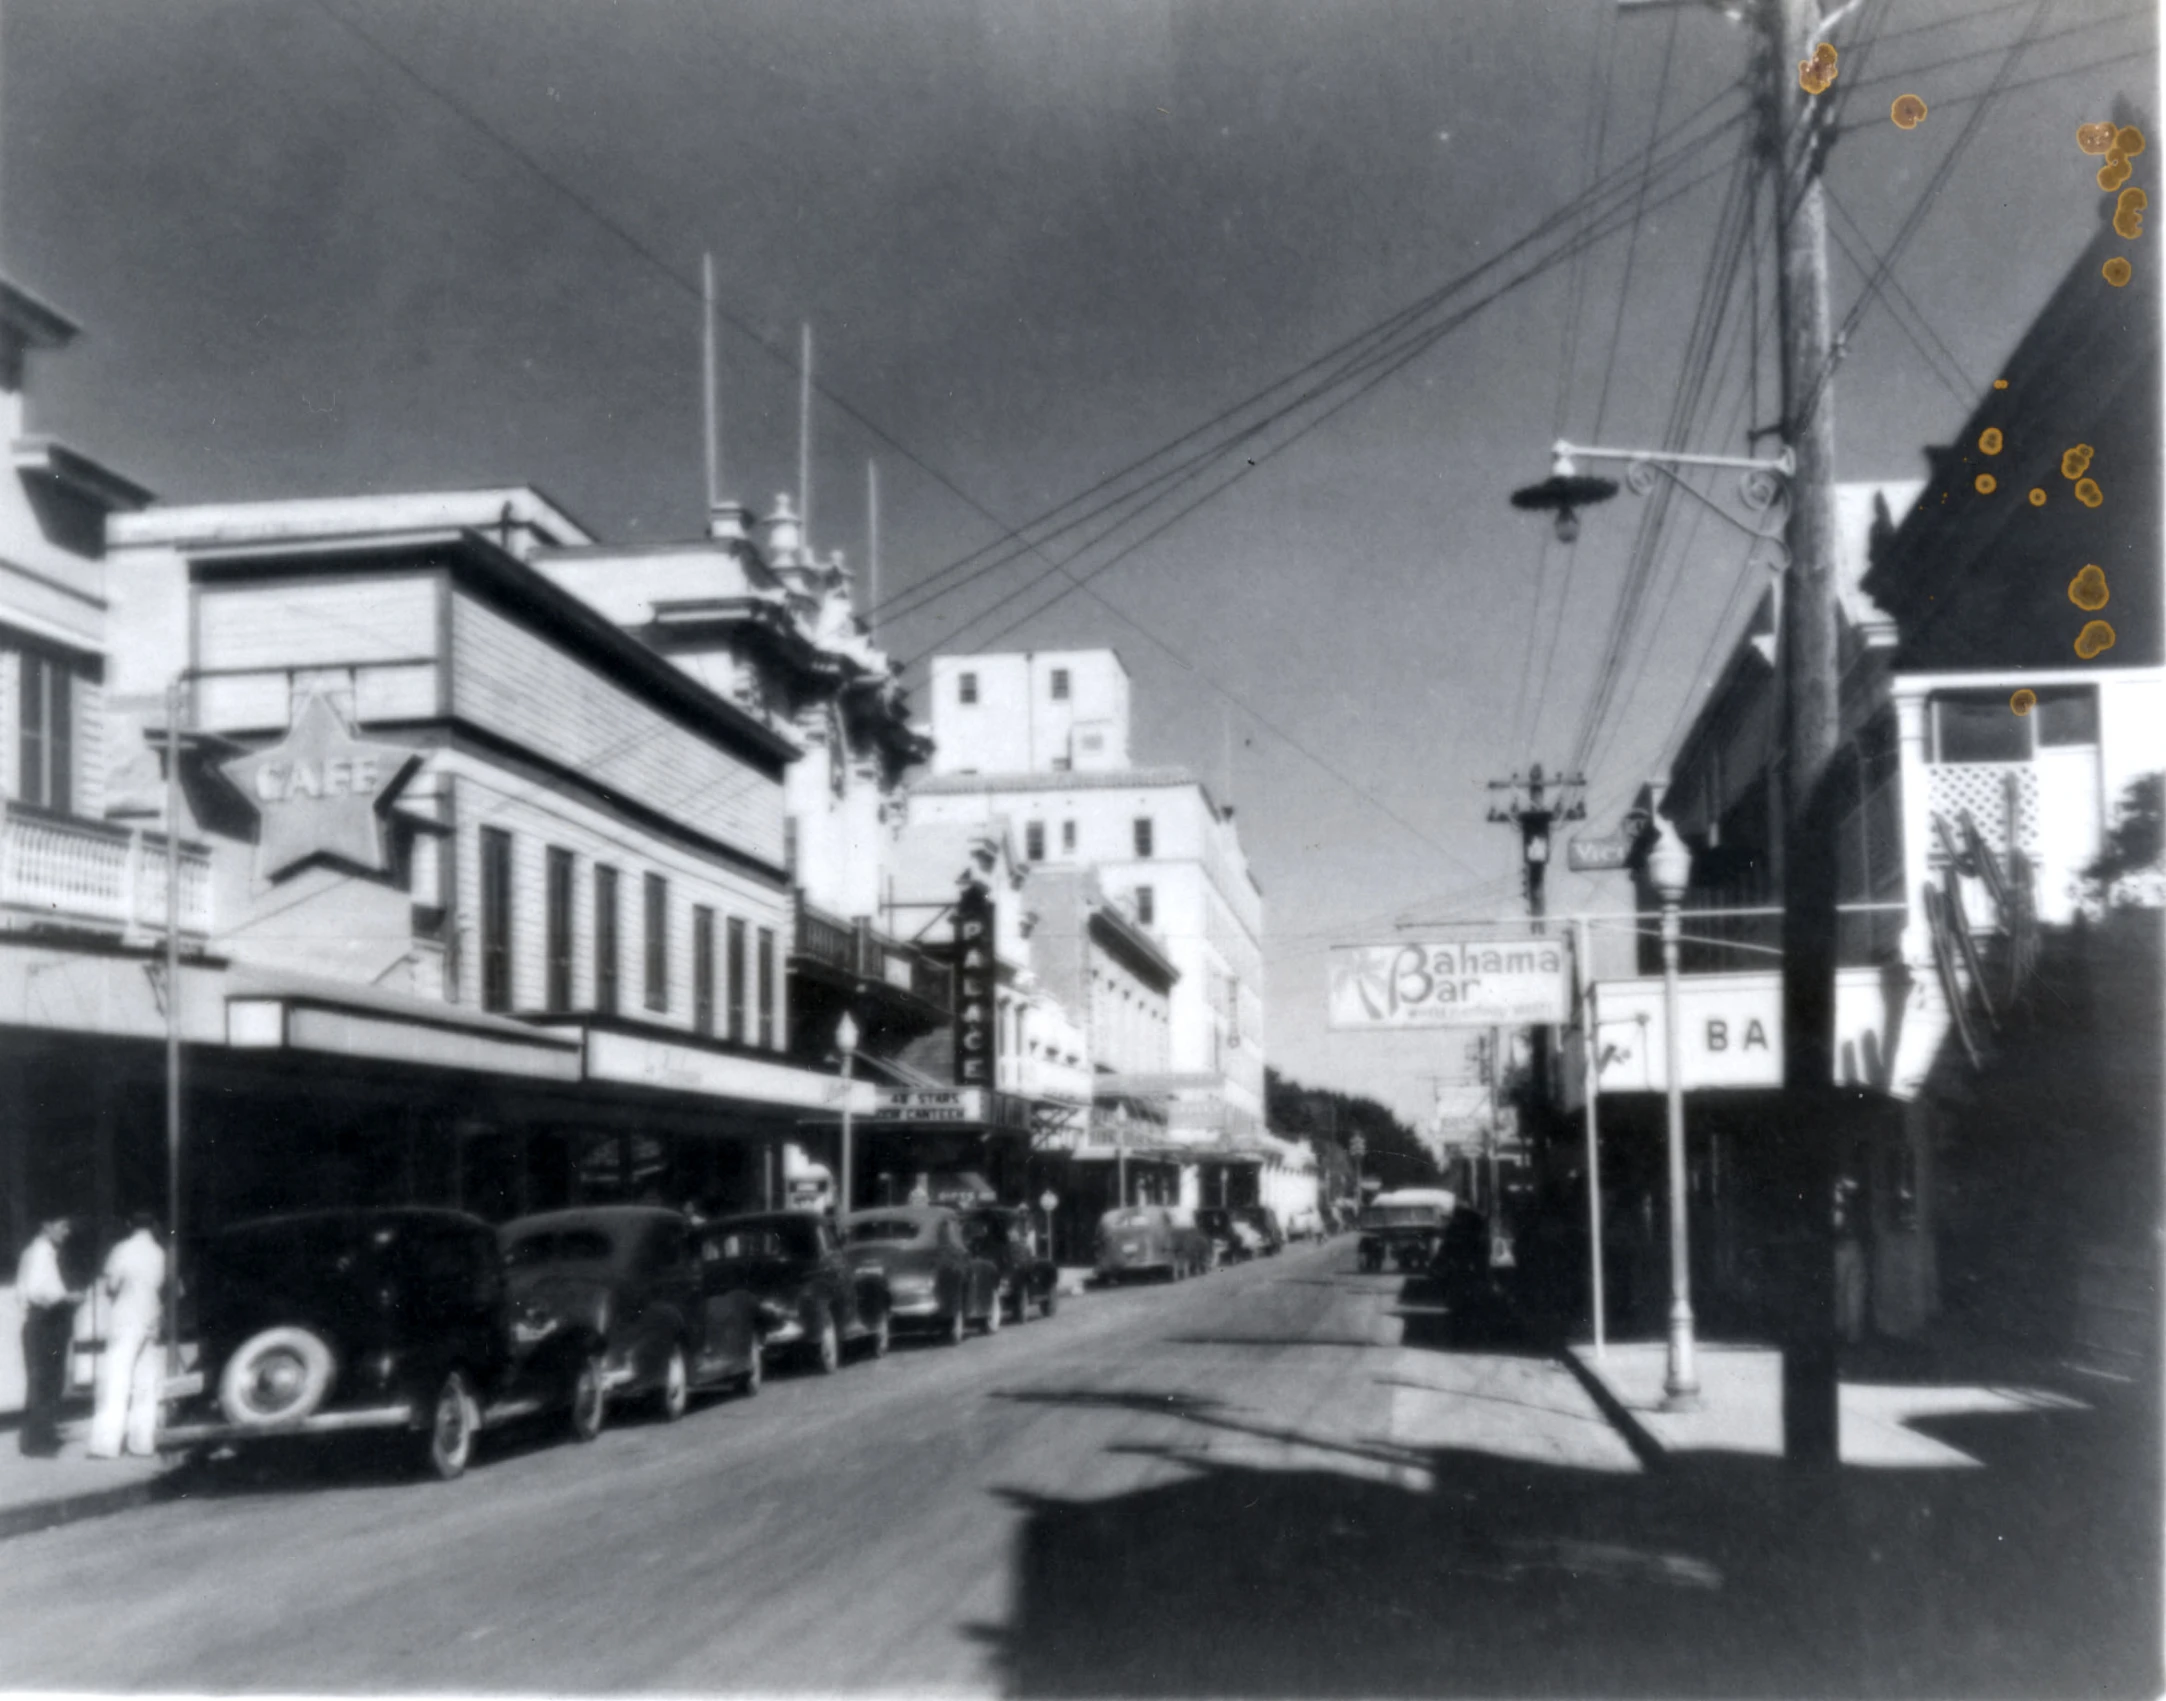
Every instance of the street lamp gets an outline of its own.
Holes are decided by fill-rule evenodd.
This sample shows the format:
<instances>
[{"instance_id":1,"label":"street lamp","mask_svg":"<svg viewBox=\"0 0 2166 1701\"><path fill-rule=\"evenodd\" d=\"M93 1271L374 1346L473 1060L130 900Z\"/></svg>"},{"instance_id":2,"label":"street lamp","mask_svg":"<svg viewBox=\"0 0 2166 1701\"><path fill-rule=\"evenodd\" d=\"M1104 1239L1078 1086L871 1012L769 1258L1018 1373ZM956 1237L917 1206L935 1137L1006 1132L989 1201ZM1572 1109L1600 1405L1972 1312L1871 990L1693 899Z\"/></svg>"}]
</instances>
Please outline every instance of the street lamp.
<instances>
[{"instance_id":1,"label":"street lamp","mask_svg":"<svg viewBox=\"0 0 2166 1701\"><path fill-rule=\"evenodd\" d=\"M851 1208L853 1175L851 1086L853 1081L854 1056L860 1037L858 1027L852 1015L845 1009L838 1023L835 1034L835 1042L841 1057L842 1092L837 1210L837 1225Z\"/></svg>"},{"instance_id":2,"label":"street lamp","mask_svg":"<svg viewBox=\"0 0 2166 1701\"><path fill-rule=\"evenodd\" d=\"M1620 488L1614 480L1579 473L1581 459L1626 462L1625 486L1644 497L1662 476L1727 523L1755 538L1754 553L1779 574L1789 563L1789 553L1781 538L1787 519L1789 483L1796 473L1795 459L1788 447L1774 460L1656 450L1575 445L1561 439L1552 446L1552 474L1547 480L1512 491L1510 500L1516 508L1553 513L1556 537L1566 545L1576 542L1580 532L1579 509L1613 498ZM1738 494L1747 509L1764 520L1750 525L1701 493L1672 470L1678 467L1703 467L1739 471Z\"/></svg>"},{"instance_id":3,"label":"street lamp","mask_svg":"<svg viewBox=\"0 0 2166 1701\"><path fill-rule=\"evenodd\" d=\"M1113 1119L1116 1147L1118 1205L1124 1209L1128 1203L1127 1176L1127 1141L1129 1114L1125 1104L1116 1104Z\"/></svg>"},{"instance_id":4,"label":"street lamp","mask_svg":"<svg viewBox=\"0 0 2166 1701\"><path fill-rule=\"evenodd\" d=\"M1661 946L1663 958L1671 1299L1669 1311L1665 1404L1682 1409L1697 1404L1699 1389L1695 1365L1694 1318L1691 1304L1687 1172L1681 1063L1679 992L1680 907L1691 875L1691 854L1668 819L1660 818L1659 835L1648 856L1647 869L1661 903Z\"/></svg>"}]
</instances>

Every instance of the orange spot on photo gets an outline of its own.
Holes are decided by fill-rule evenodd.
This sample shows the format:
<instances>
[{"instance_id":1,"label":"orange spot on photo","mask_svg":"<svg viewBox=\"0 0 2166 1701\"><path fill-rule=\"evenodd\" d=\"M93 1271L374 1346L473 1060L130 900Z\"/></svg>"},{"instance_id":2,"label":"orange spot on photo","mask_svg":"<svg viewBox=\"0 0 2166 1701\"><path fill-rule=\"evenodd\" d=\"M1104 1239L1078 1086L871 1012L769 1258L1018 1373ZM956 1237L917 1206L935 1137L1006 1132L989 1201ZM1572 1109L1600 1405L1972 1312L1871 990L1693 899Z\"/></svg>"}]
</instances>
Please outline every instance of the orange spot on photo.
<instances>
[{"instance_id":1,"label":"orange spot on photo","mask_svg":"<svg viewBox=\"0 0 2166 1701\"><path fill-rule=\"evenodd\" d=\"M2033 487L2028 494L2028 502L2035 507L2043 507L2047 501L2047 493L2043 488Z\"/></svg>"},{"instance_id":2,"label":"orange spot on photo","mask_svg":"<svg viewBox=\"0 0 2166 1701\"><path fill-rule=\"evenodd\" d=\"M2102 277L2112 286L2118 288L2123 287L2130 282L2133 274L2132 264L2126 257L2115 256L2108 259L2102 267Z\"/></svg>"},{"instance_id":3,"label":"orange spot on photo","mask_svg":"<svg viewBox=\"0 0 2166 1701\"><path fill-rule=\"evenodd\" d=\"M2127 155L2116 148L2109 151L2096 177L2097 186L2103 191L2110 192L2118 189L2126 182L2132 171Z\"/></svg>"},{"instance_id":4,"label":"orange spot on photo","mask_svg":"<svg viewBox=\"0 0 2166 1701\"><path fill-rule=\"evenodd\" d=\"M1980 495L1992 495L1997 489L1997 480L1990 473L1980 473L1974 481L1974 487Z\"/></svg>"},{"instance_id":5,"label":"orange spot on photo","mask_svg":"<svg viewBox=\"0 0 2166 1701\"><path fill-rule=\"evenodd\" d=\"M2103 500L2102 490L2096 481L2086 477L2077 481L2074 493L2078 501L2088 507L2095 508L2101 505Z\"/></svg>"},{"instance_id":6,"label":"orange spot on photo","mask_svg":"<svg viewBox=\"0 0 2166 1701\"><path fill-rule=\"evenodd\" d=\"M2090 445L2080 443L2065 452L2061 462L2061 470L2064 478L2077 479L2083 475L2092 461L2094 452Z\"/></svg>"},{"instance_id":7,"label":"orange spot on photo","mask_svg":"<svg viewBox=\"0 0 2166 1701\"><path fill-rule=\"evenodd\" d=\"M2104 571L2094 563L2082 568L2069 585L2067 593L2070 601L2087 612L2095 612L2105 606L2111 597Z\"/></svg>"},{"instance_id":8,"label":"orange spot on photo","mask_svg":"<svg viewBox=\"0 0 2166 1701\"><path fill-rule=\"evenodd\" d=\"M2035 706L2037 701L2036 694L2031 688L2025 687L2016 690L2011 696L2010 706L2015 715L2019 717L2027 716Z\"/></svg>"},{"instance_id":9,"label":"orange spot on photo","mask_svg":"<svg viewBox=\"0 0 2166 1701\"><path fill-rule=\"evenodd\" d=\"M1928 115L1928 106L1918 95L1906 93L1898 97L1891 106L1890 114L1892 122L1900 129L1908 131L1916 128Z\"/></svg>"},{"instance_id":10,"label":"orange spot on photo","mask_svg":"<svg viewBox=\"0 0 2166 1701\"><path fill-rule=\"evenodd\" d=\"M1978 441L1978 447L1984 455L1997 455L2002 449L2005 441L2002 431L1996 427L1989 427L1981 435Z\"/></svg>"},{"instance_id":11,"label":"orange spot on photo","mask_svg":"<svg viewBox=\"0 0 2166 1701\"><path fill-rule=\"evenodd\" d=\"M2116 127L2110 120L2080 125L2076 133L2077 147L2085 154L2095 156L2103 155L2114 145Z\"/></svg>"},{"instance_id":12,"label":"orange spot on photo","mask_svg":"<svg viewBox=\"0 0 2166 1701\"><path fill-rule=\"evenodd\" d=\"M2128 240L2140 238L2143 232L2142 214L2147 206L2147 196L2141 188L2131 187L2120 192L2112 224L2116 234Z\"/></svg>"},{"instance_id":13,"label":"orange spot on photo","mask_svg":"<svg viewBox=\"0 0 2166 1701\"><path fill-rule=\"evenodd\" d=\"M2075 641L2074 648L2079 659L2089 660L2111 648L2115 642L2115 632L2110 624L2102 620L2092 620L2085 624Z\"/></svg>"}]
</instances>

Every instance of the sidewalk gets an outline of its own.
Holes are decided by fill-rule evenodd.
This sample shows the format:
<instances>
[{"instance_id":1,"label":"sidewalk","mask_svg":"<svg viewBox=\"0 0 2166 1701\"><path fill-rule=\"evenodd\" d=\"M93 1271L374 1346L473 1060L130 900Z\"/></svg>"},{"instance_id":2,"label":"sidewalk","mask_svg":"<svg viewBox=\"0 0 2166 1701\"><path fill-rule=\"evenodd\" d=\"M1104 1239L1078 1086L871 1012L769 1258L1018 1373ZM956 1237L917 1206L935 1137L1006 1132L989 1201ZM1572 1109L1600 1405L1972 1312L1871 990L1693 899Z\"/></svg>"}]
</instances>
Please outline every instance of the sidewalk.
<instances>
[{"instance_id":1,"label":"sidewalk","mask_svg":"<svg viewBox=\"0 0 2166 1701\"><path fill-rule=\"evenodd\" d=\"M108 1460L89 1459L83 1452L88 1429L88 1412L77 1412L61 1425L62 1451L55 1457L25 1457L19 1450L19 1431L13 1421L0 1428L0 1540L90 1518L101 1517L149 1503L165 1492L164 1481L173 1467L171 1461L133 1457Z\"/></svg>"},{"instance_id":2,"label":"sidewalk","mask_svg":"<svg viewBox=\"0 0 2166 1701\"><path fill-rule=\"evenodd\" d=\"M1565 1349L1567 1360L1634 1450L1650 1465L1683 1453L1716 1452L1778 1458L1782 1454L1781 1355L1775 1349L1703 1342L1697 1347L1698 1402L1688 1409L1672 1410L1665 1405L1666 1345L1656 1342L1611 1343L1599 1359L1590 1345L1578 1342ZM1839 1388L1840 1454L1843 1464L1866 1467L1971 1467L1979 1463L1970 1454L1920 1431L1909 1420L1967 1415L2083 1410L2083 1402L2041 1386L2012 1386L1984 1380L1915 1384L1844 1381Z\"/></svg>"}]
</instances>

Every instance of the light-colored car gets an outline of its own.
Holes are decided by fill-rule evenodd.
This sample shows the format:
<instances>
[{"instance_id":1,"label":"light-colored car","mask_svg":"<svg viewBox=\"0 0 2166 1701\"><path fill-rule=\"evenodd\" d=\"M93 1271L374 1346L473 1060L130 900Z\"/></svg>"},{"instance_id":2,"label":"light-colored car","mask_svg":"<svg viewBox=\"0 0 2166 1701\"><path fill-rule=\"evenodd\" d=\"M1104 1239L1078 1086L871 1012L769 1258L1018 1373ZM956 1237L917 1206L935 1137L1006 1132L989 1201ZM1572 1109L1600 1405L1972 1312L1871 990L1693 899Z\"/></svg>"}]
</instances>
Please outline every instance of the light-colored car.
<instances>
[{"instance_id":1,"label":"light-colored car","mask_svg":"<svg viewBox=\"0 0 2166 1701\"><path fill-rule=\"evenodd\" d=\"M1097 1230L1096 1269L1100 1281L1113 1282L1151 1274L1166 1280L1179 1280L1210 1268L1212 1255L1208 1238L1195 1222L1193 1212L1165 1206L1127 1206L1104 1213Z\"/></svg>"}]
</instances>

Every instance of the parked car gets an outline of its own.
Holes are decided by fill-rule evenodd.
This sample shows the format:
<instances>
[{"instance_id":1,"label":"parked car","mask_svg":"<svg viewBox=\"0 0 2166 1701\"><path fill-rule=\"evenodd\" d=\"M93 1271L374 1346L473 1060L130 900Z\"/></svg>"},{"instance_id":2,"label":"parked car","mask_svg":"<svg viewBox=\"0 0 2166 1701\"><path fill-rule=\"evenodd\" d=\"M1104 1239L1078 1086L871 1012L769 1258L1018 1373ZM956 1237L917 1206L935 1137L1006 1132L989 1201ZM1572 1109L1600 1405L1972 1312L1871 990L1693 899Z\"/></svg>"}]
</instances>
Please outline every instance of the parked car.
<instances>
[{"instance_id":1,"label":"parked car","mask_svg":"<svg viewBox=\"0 0 2166 1701\"><path fill-rule=\"evenodd\" d=\"M1310 1240L1323 1238L1325 1233L1323 1221L1319 1213L1314 1209L1304 1208L1292 1212L1286 1221L1286 1230L1289 1240Z\"/></svg>"},{"instance_id":2,"label":"parked car","mask_svg":"<svg viewBox=\"0 0 2166 1701\"><path fill-rule=\"evenodd\" d=\"M292 1436L346 1436L371 1430L409 1433L418 1460L446 1480L466 1470L478 1432L535 1414L557 1414L575 1439L592 1440L605 1422L605 1346L596 1330L512 1293L492 1227L477 1218L446 1209L337 1209L254 1220L215 1232L196 1245L188 1270L196 1315L200 1376L160 1438L169 1450Z\"/></svg>"},{"instance_id":3,"label":"parked car","mask_svg":"<svg viewBox=\"0 0 2166 1701\"><path fill-rule=\"evenodd\" d=\"M843 1254L834 1224L825 1214L792 1210L737 1216L695 1230L704 1293L749 1290L757 1302L764 1352L793 1355L823 1375L839 1369L845 1349L856 1344L872 1357L885 1356L890 1342L890 1297L885 1279L878 1270L856 1268Z\"/></svg>"},{"instance_id":4,"label":"parked car","mask_svg":"<svg viewBox=\"0 0 2166 1701\"><path fill-rule=\"evenodd\" d=\"M1286 1235L1275 1212L1269 1207L1256 1205L1235 1208L1236 1220L1249 1226L1262 1240L1264 1255L1277 1255L1286 1244Z\"/></svg>"},{"instance_id":5,"label":"parked car","mask_svg":"<svg viewBox=\"0 0 2166 1701\"><path fill-rule=\"evenodd\" d=\"M1017 1323L1027 1319L1033 1306L1048 1318L1054 1314L1057 1304L1058 1269L1050 1258L1040 1251L1036 1226L1031 1212L1023 1207L980 1205L959 1212L965 1239L975 1253L990 1259L1000 1272L1002 1296L1007 1310Z\"/></svg>"},{"instance_id":6,"label":"parked car","mask_svg":"<svg viewBox=\"0 0 2166 1701\"><path fill-rule=\"evenodd\" d=\"M1120 1281L1151 1273L1169 1281L1183 1279L1210 1267L1210 1241L1196 1223L1193 1212L1155 1205L1117 1208L1103 1215L1097 1229L1096 1271L1100 1281Z\"/></svg>"},{"instance_id":7,"label":"parked car","mask_svg":"<svg viewBox=\"0 0 2166 1701\"><path fill-rule=\"evenodd\" d=\"M883 1278L891 1298L893 1323L900 1329L937 1332L951 1344L959 1344L973 1323L991 1335L1002 1324L1002 1276L996 1261L968 1245L956 1210L943 1206L896 1206L858 1212L844 1219L846 1255L855 1267Z\"/></svg>"},{"instance_id":8,"label":"parked car","mask_svg":"<svg viewBox=\"0 0 2166 1701\"><path fill-rule=\"evenodd\" d=\"M1442 1242L1446 1226L1456 1204L1453 1194L1443 1189L1404 1189L1377 1194L1361 1212L1358 1257L1363 1271L1382 1271L1387 1261L1408 1272L1428 1270Z\"/></svg>"},{"instance_id":9,"label":"parked car","mask_svg":"<svg viewBox=\"0 0 2166 1701\"><path fill-rule=\"evenodd\" d=\"M694 1252L691 1224L679 1211L647 1206L602 1206L518 1218L498 1228L512 1294L589 1327L606 1342L606 1383L613 1397L650 1398L666 1422L683 1417L696 1390L725 1386L756 1394L763 1379L758 1297L748 1287L706 1283Z\"/></svg>"},{"instance_id":10,"label":"parked car","mask_svg":"<svg viewBox=\"0 0 2166 1701\"><path fill-rule=\"evenodd\" d=\"M1253 1256L1260 1245L1260 1237L1238 1220L1232 1210L1226 1207L1198 1207L1194 1213L1196 1224L1212 1244L1214 1266L1236 1263Z\"/></svg>"}]
</instances>

